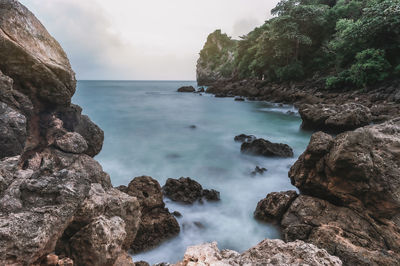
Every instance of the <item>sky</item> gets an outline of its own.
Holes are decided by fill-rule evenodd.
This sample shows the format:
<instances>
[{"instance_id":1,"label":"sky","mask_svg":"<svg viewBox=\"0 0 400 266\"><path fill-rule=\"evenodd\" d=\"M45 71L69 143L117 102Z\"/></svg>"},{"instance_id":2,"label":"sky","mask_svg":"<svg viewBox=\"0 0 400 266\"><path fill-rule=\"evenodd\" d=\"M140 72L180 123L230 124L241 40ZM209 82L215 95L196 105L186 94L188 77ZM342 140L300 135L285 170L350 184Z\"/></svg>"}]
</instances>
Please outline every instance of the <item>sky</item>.
<instances>
[{"instance_id":1,"label":"sky","mask_svg":"<svg viewBox=\"0 0 400 266\"><path fill-rule=\"evenodd\" d=\"M270 10L276 5L279 0L19 0L31 10L47 29L60 43L66 52L78 79L83 80L196 80L196 61L209 33L217 29L221 30L234 38L244 35L271 17Z\"/></svg>"}]
</instances>

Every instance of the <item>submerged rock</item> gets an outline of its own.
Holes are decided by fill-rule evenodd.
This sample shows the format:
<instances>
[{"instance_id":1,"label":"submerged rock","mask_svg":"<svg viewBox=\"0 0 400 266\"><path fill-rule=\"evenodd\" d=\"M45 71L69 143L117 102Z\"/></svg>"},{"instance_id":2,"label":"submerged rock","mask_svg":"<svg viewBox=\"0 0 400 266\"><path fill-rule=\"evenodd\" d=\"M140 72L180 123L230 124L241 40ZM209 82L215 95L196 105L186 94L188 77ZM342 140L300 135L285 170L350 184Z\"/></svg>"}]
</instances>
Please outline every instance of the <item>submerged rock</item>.
<instances>
[{"instance_id":1,"label":"submerged rock","mask_svg":"<svg viewBox=\"0 0 400 266\"><path fill-rule=\"evenodd\" d=\"M139 252L153 247L159 244L163 241L179 234L180 230L178 222L165 206L163 199L163 196L160 184L154 179L148 176L141 176L133 179L127 187L121 189L126 193L137 198L140 205L142 214L138 231L134 240L130 244L130 248L135 252Z\"/></svg>"},{"instance_id":2,"label":"submerged rock","mask_svg":"<svg viewBox=\"0 0 400 266\"><path fill-rule=\"evenodd\" d=\"M196 91L194 87L192 86L184 86L180 88L176 91L179 92L194 92Z\"/></svg>"},{"instance_id":3,"label":"submerged rock","mask_svg":"<svg viewBox=\"0 0 400 266\"><path fill-rule=\"evenodd\" d=\"M250 142L244 142L241 146L241 152L244 153L252 155L257 155L269 157L282 157L286 158L289 157L293 157L293 151L291 147L289 145L285 144L277 143L273 143L267 140L261 139L256 139Z\"/></svg>"},{"instance_id":4,"label":"submerged rock","mask_svg":"<svg viewBox=\"0 0 400 266\"><path fill-rule=\"evenodd\" d=\"M317 104L313 105L305 104L300 107L299 112L303 121L302 128L306 129L319 130L331 132L342 132L348 130L353 130L360 127L368 125L372 122L372 118L370 109L360 104L352 103L339 105L331 104Z\"/></svg>"},{"instance_id":5,"label":"submerged rock","mask_svg":"<svg viewBox=\"0 0 400 266\"><path fill-rule=\"evenodd\" d=\"M163 188L164 195L174 201L188 204L192 204L199 200L201 200L203 197L211 201L216 201L220 200L220 195L218 191L214 190L203 190L202 185L192 179L188 177L186 178L182 177L178 179L169 178Z\"/></svg>"},{"instance_id":6,"label":"submerged rock","mask_svg":"<svg viewBox=\"0 0 400 266\"><path fill-rule=\"evenodd\" d=\"M299 241L286 243L281 240L270 240L266 239L254 247L241 254L235 251L229 250L219 250L216 242L189 247L186 251L183 260L174 265L180 266L193 265L265 265L310 265L314 266L323 265L330 265L334 266L343 264L342 263L339 258L329 255L325 250L317 248L316 246Z\"/></svg>"},{"instance_id":7,"label":"submerged rock","mask_svg":"<svg viewBox=\"0 0 400 266\"><path fill-rule=\"evenodd\" d=\"M256 176L258 174L263 175L265 171L266 173L267 169L262 167L256 166L256 167L251 173L252 176Z\"/></svg>"}]
</instances>

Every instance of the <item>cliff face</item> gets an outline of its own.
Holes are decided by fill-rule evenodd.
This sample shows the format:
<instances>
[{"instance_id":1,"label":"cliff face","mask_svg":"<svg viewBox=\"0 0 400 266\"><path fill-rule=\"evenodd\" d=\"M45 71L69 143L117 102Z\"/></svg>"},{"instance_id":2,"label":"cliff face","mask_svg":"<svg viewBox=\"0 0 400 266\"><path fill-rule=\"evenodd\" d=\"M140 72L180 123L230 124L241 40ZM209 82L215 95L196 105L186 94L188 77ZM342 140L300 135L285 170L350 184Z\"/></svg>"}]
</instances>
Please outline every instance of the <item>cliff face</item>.
<instances>
[{"instance_id":1,"label":"cliff face","mask_svg":"<svg viewBox=\"0 0 400 266\"><path fill-rule=\"evenodd\" d=\"M17 1L11 0L0 0L0 175L0 265L30 265L52 263L68 263L73 259L76 265L112 265L134 239L139 226L140 210L137 199L113 188L109 176L93 158L101 150L104 136L103 131L86 116L81 115L82 108L71 104L71 98L75 92L76 80L65 52L32 13ZM47 255L54 252L58 255Z\"/></svg>"},{"instance_id":2,"label":"cliff face","mask_svg":"<svg viewBox=\"0 0 400 266\"><path fill-rule=\"evenodd\" d=\"M220 30L217 30L208 36L207 41L204 46L200 53L200 57L197 63L197 81L200 86L205 85L209 85L218 80L231 77L233 73L234 50L235 50L236 41L233 40L225 34L222 34Z\"/></svg>"}]
</instances>

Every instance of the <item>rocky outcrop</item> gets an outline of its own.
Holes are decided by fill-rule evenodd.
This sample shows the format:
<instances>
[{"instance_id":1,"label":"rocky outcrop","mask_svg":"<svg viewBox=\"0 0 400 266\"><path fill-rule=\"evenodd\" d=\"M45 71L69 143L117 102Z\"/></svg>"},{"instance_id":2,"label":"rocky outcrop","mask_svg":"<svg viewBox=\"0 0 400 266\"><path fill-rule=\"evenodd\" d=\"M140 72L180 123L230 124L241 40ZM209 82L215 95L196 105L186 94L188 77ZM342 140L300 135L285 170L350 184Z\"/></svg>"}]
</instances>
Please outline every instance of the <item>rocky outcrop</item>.
<instances>
[{"instance_id":1,"label":"rocky outcrop","mask_svg":"<svg viewBox=\"0 0 400 266\"><path fill-rule=\"evenodd\" d=\"M179 225L175 218L164 205L163 196L160 184L154 179L148 176L141 176L133 179L127 187L120 187L119 189L132 196L136 197L139 202L142 215L141 218L139 228L135 238L130 243L130 247L134 252L138 252L149 249L172 237L177 235L180 231Z\"/></svg>"},{"instance_id":2,"label":"rocky outcrop","mask_svg":"<svg viewBox=\"0 0 400 266\"><path fill-rule=\"evenodd\" d=\"M286 212L292 203L298 196L296 191L287 191L285 192L273 192L267 195L267 197L259 202L254 213L255 218L262 221L267 222L280 222L283 216Z\"/></svg>"},{"instance_id":3,"label":"rocky outcrop","mask_svg":"<svg viewBox=\"0 0 400 266\"><path fill-rule=\"evenodd\" d=\"M340 105L332 104L321 104L311 105L305 104L300 107L299 112L303 121L302 128L306 129L319 130L330 132L342 132L347 130L351 130L368 125L372 122L372 117L370 109L360 104L352 103Z\"/></svg>"},{"instance_id":4,"label":"rocky outcrop","mask_svg":"<svg viewBox=\"0 0 400 266\"><path fill-rule=\"evenodd\" d=\"M394 119L382 124L363 127L353 131L346 132L334 137L322 132L314 133L306 150L292 167L289 173L292 183L302 192L287 209L280 222L284 238L287 242L299 239L316 245L327 250L330 254L338 256L345 265L400 265L400 221L399 217L400 203L399 197L400 185L400 164L398 147L400 147L400 119ZM275 210L275 206L264 204L264 212L270 213ZM272 217L279 223L279 218ZM286 205L284 199L281 204Z\"/></svg>"},{"instance_id":5,"label":"rocky outcrop","mask_svg":"<svg viewBox=\"0 0 400 266\"><path fill-rule=\"evenodd\" d=\"M267 140L261 139L256 139L250 142L244 142L241 146L241 152L246 154L263 156L270 157L282 157L286 158L289 157L293 157L293 151L291 147L286 144L277 143L273 143Z\"/></svg>"},{"instance_id":6,"label":"rocky outcrop","mask_svg":"<svg viewBox=\"0 0 400 266\"><path fill-rule=\"evenodd\" d=\"M75 77L65 53L60 46L48 33L40 22L23 6L16 0L0 0L0 151L0 265L78 265L111 265L126 252L127 242L133 241L138 230L140 218L140 209L137 199L112 188L110 177L92 157L101 150L104 134L88 117L81 115L81 108L70 104L71 98L75 90Z\"/></svg>"},{"instance_id":7,"label":"rocky outcrop","mask_svg":"<svg viewBox=\"0 0 400 266\"><path fill-rule=\"evenodd\" d=\"M185 86L180 88L176 91L179 92L194 92L196 91L194 87L192 86Z\"/></svg>"},{"instance_id":8,"label":"rocky outcrop","mask_svg":"<svg viewBox=\"0 0 400 266\"><path fill-rule=\"evenodd\" d=\"M174 265L179 266L204 265L292 265L311 265L315 266L320 265L342 265L341 261L336 257L329 255L326 251L311 244L307 244L302 241L298 241L287 243L280 240L265 240L242 254L229 250L219 250L215 242L189 247L186 252L183 259L184 260Z\"/></svg>"},{"instance_id":9,"label":"rocky outcrop","mask_svg":"<svg viewBox=\"0 0 400 266\"><path fill-rule=\"evenodd\" d=\"M64 105L70 103L70 100L75 91L76 80L68 59L62 48L30 11L17 1L13 0L1 0L0 5L0 68L3 73L13 79L16 87L32 99L40 98L43 103Z\"/></svg>"},{"instance_id":10,"label":"rocky outcrop","mask_svg":"<svg viewBox=\"0 0 400 266\"><path fill-rule=\"evenodd\" d=\"M202 200L203 196L206 200L212 201L216 201L220 200L220 193L217 191L212 189L210 190L207 189L203 190L201 184L192 179L188 177L187 178L181 177L182 178L176 179L169 178L163 188L164 195L174 201L175 201L187 204L192 204L197 201Z\"/></svg>"},{"instance_id":11,"label":"rocky outcrop","mask_svg":"<svg viewBox=\"0 0 400 266\"><path fill-rule=\"evenodd\" d=\"M241 142L239 143L247 142L251 142L255 140L257 138L253 135L240 134L240 135L235 136L234 139L235 142Z\"/></svg>"}]
</instances>

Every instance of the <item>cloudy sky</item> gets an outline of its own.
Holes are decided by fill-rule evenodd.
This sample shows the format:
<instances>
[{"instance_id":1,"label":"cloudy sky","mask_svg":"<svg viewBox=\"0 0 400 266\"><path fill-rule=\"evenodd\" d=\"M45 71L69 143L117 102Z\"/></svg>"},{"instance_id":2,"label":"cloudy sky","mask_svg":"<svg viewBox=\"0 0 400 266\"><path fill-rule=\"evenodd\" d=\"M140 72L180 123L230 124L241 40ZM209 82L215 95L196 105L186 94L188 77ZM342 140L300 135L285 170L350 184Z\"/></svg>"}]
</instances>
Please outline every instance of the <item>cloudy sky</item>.
<instances>
[{"instance_id":1,"label":"cloudy sky","mask_svg":"<svg viewBox=\"0 0 400 266\"><path fill-rule=\"evenodd\" d=\"M200 51L209 33L218 28L236 38L246 33L256 26L261 25L267 18L271 17L270 11L279 0L19 0L25 5L39 18L48 30L62 45L69 57L78 79L171 80L195 80L195 65Z\"/></svg>"}]
</instances>

